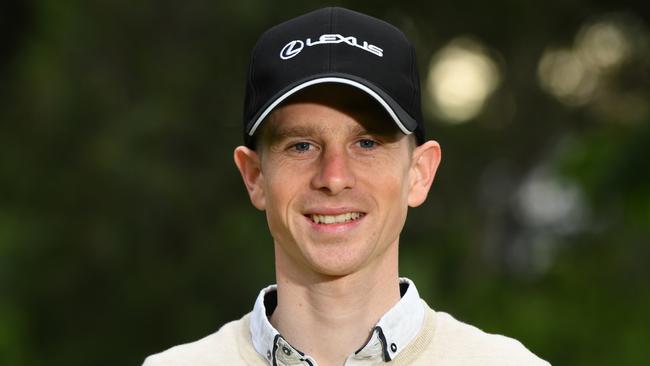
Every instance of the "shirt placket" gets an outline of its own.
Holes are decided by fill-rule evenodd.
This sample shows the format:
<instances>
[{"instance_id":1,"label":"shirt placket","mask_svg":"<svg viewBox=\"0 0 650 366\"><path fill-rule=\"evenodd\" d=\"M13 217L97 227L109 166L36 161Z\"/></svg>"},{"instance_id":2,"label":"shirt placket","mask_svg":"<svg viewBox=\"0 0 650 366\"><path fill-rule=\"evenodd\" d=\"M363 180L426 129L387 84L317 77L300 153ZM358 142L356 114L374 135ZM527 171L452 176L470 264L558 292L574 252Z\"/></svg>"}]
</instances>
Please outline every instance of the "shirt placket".
<instances>
[{"instance_id":1,"label":"shirt placket","mask_svg":"<svg viewBox=\"0 0 650 366\"><path fill-rule=\"evenodd\" d=\"M348 357L345 364L347 366L370 366L382 364L385 361L383 356L385 344L382 342L381 329L377 326L373 331L372 336L365 345L365 346Z\"/></svg>"},{"instance_id":2,"label":"shirt placket","mask_svg":"<svg viewBox=\"0 0 650 366\"><path fill-rule=\"evenodd\" d=\"M273 365L284 366L316 366L316 362L310 357L299 351L290 345L285 339L280 336L278 336L275 341L274 350L274 360Z\"/></svg>"}]
</instances>

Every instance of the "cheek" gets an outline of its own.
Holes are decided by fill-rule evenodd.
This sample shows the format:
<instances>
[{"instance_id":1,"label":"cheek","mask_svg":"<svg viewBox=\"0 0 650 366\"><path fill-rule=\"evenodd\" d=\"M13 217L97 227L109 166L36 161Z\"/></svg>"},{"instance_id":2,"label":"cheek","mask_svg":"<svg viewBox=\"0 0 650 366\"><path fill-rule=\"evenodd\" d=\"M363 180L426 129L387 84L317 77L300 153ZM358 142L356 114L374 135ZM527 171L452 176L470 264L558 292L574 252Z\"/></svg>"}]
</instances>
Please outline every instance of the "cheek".
<instances>
[{"instance_id":1,"label":"cheek","mask_svg":"<svg viewBox=\"0 0 650 366\"><path fill-rule=\"evenodd\" d=\"M300 194L300 188L301 184L298 179L287 174L277 174L266 177L266 212L269 223L273 230L278 229L282 231L284 227L289 225L290 214L293 206Z\"/></svg>"},{"instance_id":2,"label":"cheek","mask_svg":"<svg viewBox=\"0 0 650 366\"><path fill-rule=\"evenodd\" d=\"M380 211L383 211L386 228L392 230L396 227L401 228L405 221L408 207L409 191L409 185L408 172L405 170L400 170L394 169L393 171L397 170L398 174L392 175L383 175L383 177L376 177L372 182L378 195L376 198Z\"/></svg>"},{"instance_id":3,"label":"cheek","mask_svg":"<svg viewBox=\"0 0 650 366\"><path fill-rule=\"evenodd\" d=\"M408 172L404 169L400 169L383 167L373 170L376 172L384 172L383 174L370 174L371 177L370 181L385 199L387 199L391 205L400 205L407 198L409 189L409 177ZM394 172L394 174L386 174L385 172Z\"/></svg>"}]
</instances>

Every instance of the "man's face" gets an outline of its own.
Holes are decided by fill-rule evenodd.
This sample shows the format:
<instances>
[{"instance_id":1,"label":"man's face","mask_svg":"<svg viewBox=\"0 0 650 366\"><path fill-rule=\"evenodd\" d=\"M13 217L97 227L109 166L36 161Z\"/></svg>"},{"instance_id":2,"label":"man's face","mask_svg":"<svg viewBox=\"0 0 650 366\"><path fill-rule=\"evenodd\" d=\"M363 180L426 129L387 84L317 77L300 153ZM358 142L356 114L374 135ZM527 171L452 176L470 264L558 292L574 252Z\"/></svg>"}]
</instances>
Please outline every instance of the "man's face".
<instances>
[{"instance_id":1,"label":"man's face","mask_svg":"<svg viewBox=\"0 0 650 366\"><path fill-rule=\"evenodd\" d=\"M350 88L329 86L317 88L304 92L275 110L263 128L259 150L259 176L255 183L258 194L251 197L256 207L265 210L270 230L276 246L276 260L297 269L333 276L345 275L386 261L386 255L397 257L398 238L405 221L409 204L418 205L424 198L414 196L413 189L418 177L412 158L417 149L410 138L402 134L379 107L368 96Z\"/></svg>"}]
</instances>

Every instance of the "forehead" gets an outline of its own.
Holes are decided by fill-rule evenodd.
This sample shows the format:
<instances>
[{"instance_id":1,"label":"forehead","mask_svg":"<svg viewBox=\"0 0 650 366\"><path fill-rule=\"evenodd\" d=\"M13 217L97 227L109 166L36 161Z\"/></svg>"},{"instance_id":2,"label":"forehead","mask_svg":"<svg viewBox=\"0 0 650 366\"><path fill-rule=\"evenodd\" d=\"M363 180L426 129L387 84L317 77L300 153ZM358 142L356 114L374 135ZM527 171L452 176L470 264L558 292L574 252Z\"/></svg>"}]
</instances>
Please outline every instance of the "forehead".
<instances>
[{"instance_id":1,"label":"forehead","mask_svg":"<svg viewBox=\"0 0 650 366\"><path fill-rule=\"evenodd\" d=\"M401 133L390 117L379 103L365 93L355 88L349 86L336 84L321 84L309 88L288 98L284 103L273 111L262 125L261 133L263 140L274 139L291 132L295 132L308 127L314 132L325 133L331 126L330 122L338 122L328 120L329 116L339 115L338 121L341 117L357 122L350 127L355 132L365 132L386 135L393 135ZM322 113L323 110L336 112L334 113Z\"/></svg>"}]
</instances>

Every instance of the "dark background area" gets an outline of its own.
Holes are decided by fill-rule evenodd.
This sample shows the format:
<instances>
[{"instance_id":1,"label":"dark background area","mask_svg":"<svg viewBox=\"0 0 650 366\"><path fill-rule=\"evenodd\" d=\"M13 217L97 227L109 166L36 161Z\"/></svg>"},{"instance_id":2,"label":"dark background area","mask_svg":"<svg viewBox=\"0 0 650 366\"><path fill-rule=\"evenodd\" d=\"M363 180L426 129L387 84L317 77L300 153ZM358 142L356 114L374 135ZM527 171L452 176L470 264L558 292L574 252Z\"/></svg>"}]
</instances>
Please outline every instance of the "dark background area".
<instances>
[{"instance_id":1,"label":"dark background area","mask_svg":"<svg viewBox=\"0 0 650 366\"><path fill-rule=\"evenodd\" d=\"M443 146L443 162L426 204L411 211L401 242L401 274L413 279L429 305L488 331L515 337L540 356L557 365L633 365L646 363L650 335L650 168L650 35L646 2L569 0L540 2L455 0L451 1L206 1L4 1L0 10L0 365L137 365L150 353L203 337L250 310L258 290L274 281L272 247L263 213L253 210L231 158L233 148L241 143L243 89L249 53L259 34L271 25L324 5L337 4L381 18L403 29L416 46L423 87L428 83L430 60L460 37L480 43L497 66L500 80L478 114L463 123L447 123L431 106L430 92L423 93L428 134ZM555 49L571 50L592 25L611 25L624 38L604 43L607 57L624 45L624 59L593 74L575 68L544 84L542 60ZM548 70L561 70L577 58L555 58ZM573 76L584 75L569 88Z\"/></svg>"}]
</instances>

